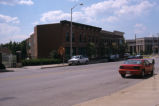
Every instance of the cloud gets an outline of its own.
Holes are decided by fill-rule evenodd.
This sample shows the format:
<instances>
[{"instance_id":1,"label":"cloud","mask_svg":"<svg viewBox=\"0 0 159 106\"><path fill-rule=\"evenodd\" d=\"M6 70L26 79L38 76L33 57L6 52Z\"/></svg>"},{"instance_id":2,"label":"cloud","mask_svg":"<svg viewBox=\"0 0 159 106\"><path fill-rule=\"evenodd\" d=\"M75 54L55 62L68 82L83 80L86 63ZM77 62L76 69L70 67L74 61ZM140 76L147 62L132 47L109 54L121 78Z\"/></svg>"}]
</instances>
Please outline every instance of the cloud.
<instances>
[{"instance_id":1,"label":"cloud","mask_svg":"<svg viewBox=\"0 0 159 106\"><path fill-rule=\"evenodd\" d=\"M133 27L136 29L133 31L137 34L143 34L146 30L147 29L146 26L145 26L142 24L137 24Z\"/></svg>"},{"instance_id":2,"label":"cloud","mask_svg":"<svg viewBox=\"0 0 159 106\"><path fill-rule=\"evenodd\" d=\"M55 11L49 11L45 13L43 13L41 18L40 19L41 22L59 22L57 21L62 20L69 19L70 18L70 14L68 13L64 13L63 11L59 10Z\"/></svg>"},{"instance_id":3,"label":"cloud","mask_svg":"<svg viewBox=\"0 0 159 106\"><path fill-rule=\"evenodd\" d=\"M2 43L6 43L10 41L15 41L19 42L27 38L29 36L22 34L21 33L21 29L19 27L7 24L8 23L0 23L0 38L4 38L0 40L0 45Z\"/></svg>"},{"instance_id":4,"label":"cloud","mask_svg":"<svg viewBox=\"0 0 159 106\"><path fill-rule=\"evenodd\" d=\"M106 18L106 22L114 22L118 21L118 17L114 16L108 16L110 17Z\"/></svg>"},{"instance_id":5,"label":"cloud","mask_svg":"<svg viewBox=\"0 0 159 106\"><path fill-rule=\"evenodd\" d=\"M74 11L73 14L73 21L83 22L87 23L91 23L94 22L94 23L98 22L100 23L101 21L108 22L116 22L122 20L136 18L143 15L149 11L150 11L153 6L154 8L155 3L151 2L147 0L110 0L104 0L106 1L99 2L83 8L79 11L78 12ZM54 11L49 11L45 13L43 13L41 19L40 17L40 22L58 22L61 20L70 20L70 13L67 13L61 10L56 10ZM130 18L131 17L133 18Z\"/></svg>"},{"instance_id":6,"label":"cloud","mask_svg":"<svg viewBox=\"0 0 159 106\"><path fill-rule=\"evenodd\" d=\"M18 17L12 17L0 14L0 22L9 23L11 23L16 24L21 22L19 20Z\"/></svg>"},{"instance_id":7,"label":"cloud","mask_svg":"<svg viewBox=\"0 0 159 106\"><path fill-rule=\"evenodd\" d=\"M8 36L10 35L6 36L3 36L3 38L0 42L1 45L3 42L3 44L7 43L11 41L21 42L23 40L27 39L29 37L26 35L20 34L18 35L12 35Z\"/></svg>"},{"instance_id":8,"label":"cloud","mask_svg":"<svg viewBox=\"0 0 159 106\"><path fill-rule=\"evenodd\" d=\"M136 15L134 16L139 15L140 15L144 13L154 6L156 4L152 3L148 2L150 1L143 1L138 4L134 5L126 5L122 6L119 10L116 11L116 14L120 16L125 15Z\"/></svg>"},{"instance_id":9,"label":"cloud","mask_svg":"<svg viewBox=\"0 0 159 106\"><path fill-rule=\"evenodd\" d=\"M0 23L0 35L10 35L8 34L12 35L12 34L20 32L20 28L16 26L12 26L8 24L4 23Z\"/></svg>"},{"instance_id":10,"label":"cloud","mask_svg":"<svg viewBox=\"0 0 159 106\"><path fill-rule=\"evenodd\" d=\"M39 24L39 23L40 22L36 21L31 24L34 26L35 26Z\"/></svg>"},{"instance_id":11,"label":"cloud","mask_svg":"<svg viewBox=\"0 0 159 106\"><path fill-rule=\"evenodd\" d=\"M83 10L85 13L86 14L89 16L97 16L95 15L106 13L110 11L111 13L114 9L118 9L124 5L128 4L128 0L106 0L108 1L99 2L95 4L92 4L92 5L85 8Z\"/></svg>"},{"instance_id":12,"label":"cloud","mask_svg":"<svg viewBox=\"0 0 159 106\"><path fill-rule=\"evenodd\" d=\"M33 5L35 3L31 0L0 0L0 4L7 5L17 5L15 4L24 5Z\"/></svg>"}]
</instances>

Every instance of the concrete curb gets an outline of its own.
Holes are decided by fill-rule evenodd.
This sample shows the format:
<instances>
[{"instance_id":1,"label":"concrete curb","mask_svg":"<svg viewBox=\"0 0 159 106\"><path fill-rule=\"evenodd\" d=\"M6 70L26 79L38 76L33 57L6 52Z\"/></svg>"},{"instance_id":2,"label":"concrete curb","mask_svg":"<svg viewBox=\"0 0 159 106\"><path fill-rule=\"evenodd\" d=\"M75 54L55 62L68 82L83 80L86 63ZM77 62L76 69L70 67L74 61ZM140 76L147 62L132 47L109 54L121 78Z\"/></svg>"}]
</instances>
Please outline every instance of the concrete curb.
<instances>
[{"instance_id":1,"label":"concrete curb","mask_svg":"<svg viewBox=\"0 0 159 106\"><path fill-rule=\"evenodd\" d=\"M41 69L52 68L61 67L68 66L68 64L60 64L58 65L50 66L46 66L39 68Z\"/></svg>"}]
</instances>

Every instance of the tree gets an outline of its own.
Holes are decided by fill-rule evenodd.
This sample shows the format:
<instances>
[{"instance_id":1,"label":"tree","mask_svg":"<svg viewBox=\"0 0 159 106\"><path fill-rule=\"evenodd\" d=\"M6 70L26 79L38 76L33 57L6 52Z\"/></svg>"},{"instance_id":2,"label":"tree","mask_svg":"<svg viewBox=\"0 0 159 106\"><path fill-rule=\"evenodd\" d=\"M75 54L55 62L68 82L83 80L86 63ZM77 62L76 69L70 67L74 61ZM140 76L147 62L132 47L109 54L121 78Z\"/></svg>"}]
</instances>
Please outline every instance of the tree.
<instances>
[{"instance_id":1,"label":"tree","mask_svg":"<svg viewBox=\"0 0 159 106\"><path fill-rule=\"evenodd\" d=\"M23 59L24 59L28 57L27 52L27 44L25 39L24 41L23 41L19 44L21 53L23 54L21 54L22 58Z\"/></svg>"},{"instance_id":2,"label":"tree","mask_svg":"<svg viewBox=\"0 0 159 106\"><path fill-rule=\"evenodd\" d=\"M16 55L16 51L21 51L22 60L23 59L27 58L27 49L26 48L27 44L25 39L24 41L20 42L14 42L10 41L9 43L3 44L0 45L1 47L5 47L9 49L12 53L12 54Z\"/></svg>"},{"instance_id":3,"label":"tree","mask_svg":"<svg viewBox=\"0 0 159 106\"><path fill-rule=\"evenodd\" d=\"M108 47L108 45L101 41L99 44L99 54L100 58L107 57L108 56L110 51Z\"/></svg>"},{"instance_id":4,"label":"tree","mask_svg":"<svg viewBox=\"0 0 159 106\"><path fill-rule=\"evenodd\" d=\"M59 59L60 57L57 51L56 50L52 50L50 53L50 57L54 59Z\"/></svg>"},{"instance_id":5,"label":"tree","mask_svg":"<svg viewBox=\"0 0 159 106\"><path fill-rule=\"evenodd\" d=\"M87 49L87 55L91 58L95 56L96 54L96 47L95 43L91 42L89 44L88 42Z\"/></svg>"}]
</instances>

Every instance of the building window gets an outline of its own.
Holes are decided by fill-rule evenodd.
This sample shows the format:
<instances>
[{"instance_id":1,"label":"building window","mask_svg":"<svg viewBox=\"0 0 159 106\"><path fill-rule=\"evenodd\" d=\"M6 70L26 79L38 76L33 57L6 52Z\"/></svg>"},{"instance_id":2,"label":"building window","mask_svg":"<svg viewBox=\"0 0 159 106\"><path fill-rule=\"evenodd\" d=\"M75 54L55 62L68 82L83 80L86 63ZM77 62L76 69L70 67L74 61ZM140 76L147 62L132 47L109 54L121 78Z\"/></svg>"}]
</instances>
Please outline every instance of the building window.
<instances>
[{"instance_id":1,"label":"building window","mask_svg":"<svg viewBox=\"0 0 159 106\"><path fill-rule=\"evenodd\" d=\"M72 33L72 42L75 42L75 35L76 34Z\"/></svg>"},{"instance_id":2,"label":"building window","mask_svg":"<svg viewBox=\"0 0 159 106\"><path fill-rule=\"evenodd\" d=\"M86 54L86 48L85 48L81 47L83 48L78 48L78 54L83 55L85 56Z\"/></svg>"},{"instance_id":3,"label":"building window","mask_svg":"<svg viewBox=\"0 0 159 106\"><path fill-rule=\"evenodd\" d=\"M71 48L73 49L73 55L76 55L76 48L75 47Z\"/></svg>"},{"instance_id":4,"label":"building window","mask_svg":"<svg viewBox=\"0 0 159 106\"><path fill-rule=\"evenodd\" d=\"M86 42L86 34L84 34L84 42Z\"/></svg>"},{"instance_id":5,"label":"building window","mask_svg":"<svg viewBox=\"0 0 159 106\"><path fill-rule=\"evenodd\" d=\"M80 34L79 38L79 42L82 42L82 34Z\"/></svg>"},{"instance_id":6,"label":"building window","mask_svg":"<svg viewBox=\"0 0 159 106\"><path fill-rule=\"evenodd\" d=\"M65 47L65 55L68 56L70 55L70 47Z\"/></svg>"},{"instance_id":7,"label":"building window","mask_svg":"<svg viewBox=\"0 0 159 106\"><path fill-rule=\"evenodd\" d=\"M69 36L69 32L66 32L66 34L65 38L66 42L69 42L70 40Z\"/></svg>"}]
</instances>

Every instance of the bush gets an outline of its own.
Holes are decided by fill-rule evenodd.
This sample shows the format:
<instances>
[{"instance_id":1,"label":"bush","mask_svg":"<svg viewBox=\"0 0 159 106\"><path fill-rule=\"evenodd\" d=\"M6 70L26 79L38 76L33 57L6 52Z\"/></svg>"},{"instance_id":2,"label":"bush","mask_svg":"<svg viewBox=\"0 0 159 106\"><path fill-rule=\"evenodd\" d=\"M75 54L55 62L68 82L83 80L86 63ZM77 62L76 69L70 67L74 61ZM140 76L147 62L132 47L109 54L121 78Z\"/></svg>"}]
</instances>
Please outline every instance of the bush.
<instances>
[{"instance_id":1,"label":"bush","mask_svg":"<svg viewBox=\"0 0 159 106\"><path fill-rule=\"evenodd\" d=\"M61 63L61 60L59 59L32 59L30 60L23 60L22 62L23 66L27 66L40 65L53 64L57 64Z\"/></svg>"},{"instance_id":2,"label":"bush","mask_svg":"<svg viewBox=\"0 0 159 106\"><path fill-rule=\"evenodd\" d=\"M0 63L0 69L5 69L6 68L5 65L4 65Z\"/></svg>"}]
</instances>

